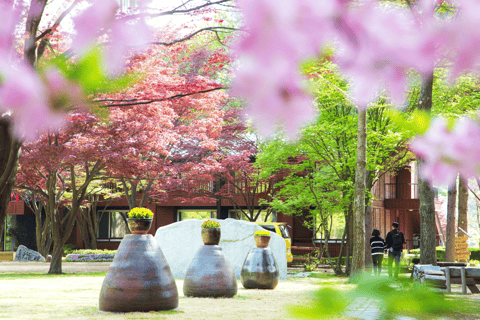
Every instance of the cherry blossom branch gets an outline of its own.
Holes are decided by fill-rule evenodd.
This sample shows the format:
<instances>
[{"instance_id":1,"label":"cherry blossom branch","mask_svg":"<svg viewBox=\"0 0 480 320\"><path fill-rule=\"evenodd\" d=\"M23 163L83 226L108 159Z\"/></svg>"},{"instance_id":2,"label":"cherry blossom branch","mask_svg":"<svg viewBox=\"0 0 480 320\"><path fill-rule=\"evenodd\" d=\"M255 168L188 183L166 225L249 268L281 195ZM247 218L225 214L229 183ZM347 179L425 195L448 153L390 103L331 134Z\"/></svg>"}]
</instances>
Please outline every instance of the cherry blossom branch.
<instances>
[{"instance_id":1,"label":"cherry blossom branch","mask_svg":"<svg viewBox=\"0 0 480 320\"><path fill-rule=\"evenodd\" d=\"M208 2L202 5L201 5L187 9L181 10L177 9L181 7L185 5L184 4L172 10L167 11L156 14L151 14L150 16L152 17L156 17L181 13L187 13L195 11L211 6L218 5L230 2L233 2L230 0L220 0L218 1Z\"/></svg>"},{"instance_id":2,"label":"cherry blossom branch","mask_svg":"<svg viewBox=\"0 0 480 320\"><path fill-rule=\"evenodd\" d=\"M227 32L238 31L239 29L231 27L222 27L219 26L215 27L208 27L200 29L188 35L183 38L171 41L172 42L151 42L150 44L160 45L169 46L191 39L191 38L200 33L206 31L211 31L215 32L216 35L217 33L217 39L218 37L218 33L216 32ZM223 30L229 30L227 31L221 31ZM221 41L219 42L223 44Z\"/></svg>"},{"instance_id":3,"label":"cherry blossom branch","mask_svg":"<svg viewBox=\"0 0 480 320\"><path fill-rule=\"evenodd\" d=\"M179 94L164 98L158 99L147 100L143 101L139 101L136 99L125 100L109 99L105 99L93 100L93 102L99 102L122 101L138 101L138 102L110 104L101 106L99 107L122 107L127 106L142 105L149 104L155 102L160 102L170 100L177 99L197 94L207 93L213 91L227 89L227 87L217 87L215 88L208 89L184 94Z\"/></svg>"},{"instance_id":4,"label":"cherry blossom branch","mask_svg":"<svg viewBox=\"0 0 480 320\"><path fill-rule=\"evenodd\" d=\"M78 3L82 1L83 0L76 0L61 14L60 15L51 27L43 31L40 35L35 38L35 41L37 41L41 39L52 32L56 27L58 27L63 20L74 8Z\"/></svg>"}]
</instances>

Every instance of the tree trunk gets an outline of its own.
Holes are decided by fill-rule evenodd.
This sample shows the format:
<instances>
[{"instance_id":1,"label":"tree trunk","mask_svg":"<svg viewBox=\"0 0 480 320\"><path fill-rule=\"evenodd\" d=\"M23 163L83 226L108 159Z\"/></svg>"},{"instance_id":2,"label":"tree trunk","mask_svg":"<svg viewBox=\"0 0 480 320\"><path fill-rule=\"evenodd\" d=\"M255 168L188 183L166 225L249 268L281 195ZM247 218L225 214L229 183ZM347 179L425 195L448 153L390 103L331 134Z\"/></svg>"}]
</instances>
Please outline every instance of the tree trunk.
<instances>
[{"instance_id":1,"label":"tree trunk","mask_svg":"<svg viewBox=\"0 0 480 320\"><path fill-rule=\"evenodd\" d=\"M345 260L346 258L345 269L345 273L350 276L351 266L351 260L350 258L352 254L353 244L353 210L352 206L350 206L346 217L346 225L345 227L347 231L346 234L346 245L347 243L346 249Z\"/></svg>"},{"instance_id":2,"label":"tree trunk","mask_svg":"<svg viewBox=\"0 0 480 320\"><path fill-rule=\"evenodd\" d=\"M445 262L454 262L455 260L455 211L456 203L457 187L455 183L448 187L447 214L446 237L446 241Z\"/></svg>"},{"instance_id":3,"label":"tree trunk","mask_svg":"<svg viewBox=\"0 0 480 320\"><path fill-rule=\"evenodd\" d=\"M15 141L10 132L10 124L7 117L2 117L0 120L0 230L3 231L12 189L15 182L15 178L20 154L20 148L21 144L19 142Z\"/></svg>"},{"instance_id":4,"label":"tree trunk","mask_svg":"<svg viewBox=\"0 0 480 320\"><path fill-rule=\"evenodd\" d=\"M467 237L468 229L468 181L460 177L459 181L458 192L458 237Z\"/></svg>"},{"instance_id":5,"label":"tree trunk","mask_svg":"<svg viewBox=\"0 0 480 320\"><path fill-rule=\"evenodd\" d=\"M52 258L49 269L48 274L62 274L62 264L63 248L63 244L59 243L54 243L54 248L52 254Z\"/></svg>"},{"instance_id":6,"label":"tree trunk","mask_svg":"<svg viewBox=\"0 0 480 320\"><path fill-rule=\"evenodd\" d=\"M421 224L420 229L420 246L421 250L420 261L421 264L429 264L436 265L436 227L434 201L434 192L428 181L424 180L422 177L424 162L423 160L418 160L418 179L419 197L420 205L419 209ZM423 76L420 93L418 104L418 109L430 112L432 107L433 73Z\"/></svg>"},{"instance_id":7,"label":"tree trunk","mask_svg":"<svg viewBox=\"0 0 480 320\"><path fill-rule=\"evenodd\" d=\"M369 197L370 193L366 193L365 200L366 205L365 208L365 231L366 229L365 236L365 268L372 268L372 262L371 249L369 245L369 241L374 227L375 228L373 220L373 211L372 207L370 203L371 198ZM373 186L374 172L367 170L366 181L366 190L371 191Z\"/></svg>"},{"instance_id":8,"label":"tree trunk","mask_svg":"<svg viewBox=\"0 0 480 320\"><path fill-rule=\"evenodd\" d=\"M359 273L363 272L365 268L365 199L366 177L366 153L367 139L366 135L367 131L366 124L366 109L358 111L357 149L355 185L354 214L353 218L354 222L353 241L353 255L351 276L355 276Z\"/></svg>"}]
</instances>

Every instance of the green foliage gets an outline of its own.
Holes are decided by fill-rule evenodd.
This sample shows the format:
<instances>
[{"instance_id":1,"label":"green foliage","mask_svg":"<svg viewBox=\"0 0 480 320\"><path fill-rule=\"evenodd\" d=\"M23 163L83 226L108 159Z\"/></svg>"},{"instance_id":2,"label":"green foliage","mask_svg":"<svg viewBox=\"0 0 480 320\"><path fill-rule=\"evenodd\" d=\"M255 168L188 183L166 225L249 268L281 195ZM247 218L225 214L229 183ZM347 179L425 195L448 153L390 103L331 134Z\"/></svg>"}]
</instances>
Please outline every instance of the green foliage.
<instances>
[{"instance_id":1,"label":"green foliage","mask_svg":"<svg viewBox=\"0 0 480 320\"><path fill-rule=\"evenodd\" d=\"M473 260L480 260L480 249L476 248L470 248L467 250L471 253L470 256L470 261Z\"/></svg>"},{"instance_id":2,"label":"green foliage","mask_svg":"<svg viewBox=\"0 0 480 320\"><path fill-rule=\"evenodd\" d=\"M281 179L277 184L279 191L268 204L279 212L292 215L303 214L306 210L316 224L307 225L316 234L318 230L322 238L326 233L332 234L331 228L334 217L343 217L349 214L352 209L356 164L356 144L358 115L357 109L350 100L348 94L348 83L340 74L336 65L329 61L327 56L323 61L311 60L301 66L309 78L309 90L315 95L315 103L319 112L318 116L309 126L305 127L297 141L288 141L280 135L262 146L262 151L257 157L257 162L264 172L264 176L281 175ZM405 147L409 137L408 132L402 130L391 121L388 111L389 106L386 99L380 99L368 110L367 151L367 169L369 173L368 181L373 182L377 178L376 174L403 166L412 158Z\"/></svg>"},{"instance_id":3,"label":"green foliage","mask_svg":"<svg viewBox=\"0 0 480 320\"><path fill-rule=\"evenodd\" d=\"M137 207L132 209L127 213L127 217L130 218L137 218L152 219L153 217L153 213L150 209L146 208L141 208Z\"/></svg>"},{"instance_id":4,"label":"green foliage","mask_svg":"<svg viewBox=\"0 0 480 320\"><path fill-rule=\"evenodd\" d=\"M330 319L334 316L340 314L347 306L348 300L345 294L338 290L328 287L324 287L316 292L312 299L311 303L301 306L291 307L290 310L292 316L305 319L322 319L320 318Z\"/></svg>"},{"instance_id":5,"label":"green foliage","mask_svg":"<svg viewBox=\"0 0 480 320\"><path fill-rule=\"evenodd\" d=\"M395 281L387 277L377 277L366 274L363 274L356 278L356 288L350 291L342 291L328 287L324 287L315 294L313 303L300 307L294 307L290 308L293 315L299 318L314 319L319 319L326 318L331 319L342 314L346 311L353 313L357 310L362 310L366 307L371 306L378 307L381 313L380 319L386 319L405 314L419 314L423 316L428 315L438 315L455 310L456 304L451 300L447 300L444 295L433 291L423 284L413 283L409 281Z\"/></svg>"},{"instance_id":6,"label":"green foliage","mask_svg":"<svg viewBox=\"0 0 480 320\"><path fill-rule=\"evenodd\" d=\"M206 229L207 228L220 228L220 224L218 222L211 220L207 220L202 223L201 227Z\"/></svg>"},{"instance_id":7,"label":"green foliage","mask_svg":"<svg viewBox=\"0 0 480 320\"><path fill-rule=\"evenodd\" d=\"M75 250L76 252L77 247L75 245L71 244L65 244L63 247L63 255L66 255L74 252Z\"/></svg>"},{"instance_id":8,"label":"green foliage","mask_svg":"<svg viewBox=\"0 0 480 320\"><path fill-rule=\"evenodd\" d=\"M445 247L443 246L437 246L436 249L436 254L437 260L442 261L446 260L445 259ZM413 254L418 257L418 255L419 257L421 252L420 249L412 249L408 251L410 252L408 253Z\"/></svg>"}]
</instances>

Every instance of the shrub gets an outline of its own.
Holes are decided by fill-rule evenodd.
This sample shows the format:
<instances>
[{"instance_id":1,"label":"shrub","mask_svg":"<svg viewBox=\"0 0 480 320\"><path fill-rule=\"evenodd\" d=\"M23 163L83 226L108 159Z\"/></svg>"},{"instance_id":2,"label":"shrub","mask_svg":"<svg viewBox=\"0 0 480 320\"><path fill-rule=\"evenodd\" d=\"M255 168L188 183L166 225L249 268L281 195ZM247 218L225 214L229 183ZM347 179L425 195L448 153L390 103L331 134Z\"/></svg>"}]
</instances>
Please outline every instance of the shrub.
<instances>
[{"instance_id":1,"label":"shrub","mask_svg":"<svg viewBox=\"0 0 480 320\"><path fill-rule=\"evenodd\" d=\"M436 248L436 252L437 260L442 261L446 260L445 259L445 247L443 246L439 246L437 247ZM420 249L412 249L408 251L411 254L415 255L415 257L419 257L420 255Z\"/></svg>"},{"instance_id":2,"label":"shrub","mask_svg":"<svg viewBox=\"0 0 480 320\"><path fill-rule=\"evenodd\" d=\"M77 249L77 247L75 245L71 244L65 244L63 247L63 254L64 256L70 253L71 253Z\"/></svg>"},{"instance_id":3,"label":"shrub","mask_svg":"<svg viewBox=\"0 0 480 320\"><path fill-rule=\"evenodd\" d=\"M470 255L470 260L480 260L480 249L476 248L470 248L468 249L471 254Z\"/></svg>"}]
</instances>

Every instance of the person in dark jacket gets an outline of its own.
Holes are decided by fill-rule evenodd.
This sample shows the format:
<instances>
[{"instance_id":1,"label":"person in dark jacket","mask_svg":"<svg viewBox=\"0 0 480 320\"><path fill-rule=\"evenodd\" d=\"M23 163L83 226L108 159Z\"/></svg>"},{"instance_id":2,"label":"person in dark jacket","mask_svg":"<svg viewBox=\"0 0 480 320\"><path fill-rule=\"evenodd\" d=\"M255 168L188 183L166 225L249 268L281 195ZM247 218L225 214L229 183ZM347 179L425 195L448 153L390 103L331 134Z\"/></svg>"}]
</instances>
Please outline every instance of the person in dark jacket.
<instances>
[{"instance_id":1,"label":"person in dark jacket","mask_svg":"<svg viewBox=\"0 0 480 320\"><path fill-rule=\"evenodd\" d=\"M372 237L370 238L370 242L372 258L373 265L374 275L379 275L381 274L381 270L384 252L385 248L385 244L384 239L380 236L380 232L379 230L375 228L372 232Z\"/></svg>"},{"instance_id":2,"label":"person in dark jacket","mask_svg":"<svg viewBox=\"0 0 480 320\"><path fill-rule=\"evenodd\" d=\"M398 278L400 267L400 262L402 254L403 246L405 239L403 233L398 230L399 224L397 221L392 223L393 230L387 233L386 239L386 248L388 251L388 273L391 278L393 273L392 266L394 260L395 262L395 267L394 272L395 278Z\"/></svg>"}]
</instances>

